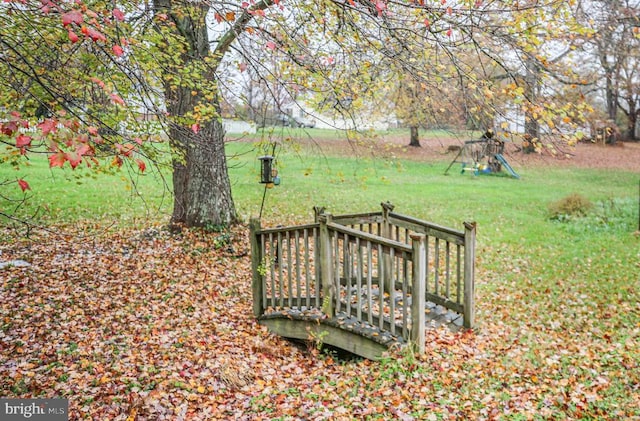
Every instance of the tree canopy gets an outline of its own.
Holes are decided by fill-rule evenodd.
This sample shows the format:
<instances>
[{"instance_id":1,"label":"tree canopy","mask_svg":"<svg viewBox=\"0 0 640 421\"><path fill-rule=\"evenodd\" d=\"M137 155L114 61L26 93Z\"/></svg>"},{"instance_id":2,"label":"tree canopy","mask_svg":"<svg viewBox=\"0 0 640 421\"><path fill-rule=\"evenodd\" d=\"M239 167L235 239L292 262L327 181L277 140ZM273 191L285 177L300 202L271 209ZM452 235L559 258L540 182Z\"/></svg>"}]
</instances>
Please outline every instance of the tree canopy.
<instances>
[{"instance_id":1,"label":"tree canopy","mask_svg":"<svg viewBox=\"0 0 640 421\"><path fill-rule=\"evenodd\" d=\"M357 121L363 113L388 116L390 106L381 93L397 85L398 77L424 89L430 99L423 106L460 110L463 122L492 121L496 111L508 103L527 113L528 118L549 128L580 121L585 108L572 102L563 103L558 92L577 88L572 72L549 59L559 52L555 42L566 41L581 29L573 20L575 3L562 1L462 0L410 0L398 2L360 0L302 1L187 2L176 0L107 3L86 1L10 0L2 3L0 71L5 75L0 84L2 162L20 166L33 153L47 153L51 167L87 165L101 171L126 166L139 173L149 172L149 164L171 163L174 199L173 222L196 226L234 223L236 217L224 152L224 131L221 121L221 103L230 96L251 106L245 93L237 88L244 74L252 80L265 81L272 94L304 99L320 113L335 113ZM18 186L23 190L29 189L28 172L14 180L0 180L5 187ZM452 100L459 101L455 108L441 103ZM563 80L558 86L542 82ZM157 146L166 141L171 148Z\"/></svg>"}]
</instances>

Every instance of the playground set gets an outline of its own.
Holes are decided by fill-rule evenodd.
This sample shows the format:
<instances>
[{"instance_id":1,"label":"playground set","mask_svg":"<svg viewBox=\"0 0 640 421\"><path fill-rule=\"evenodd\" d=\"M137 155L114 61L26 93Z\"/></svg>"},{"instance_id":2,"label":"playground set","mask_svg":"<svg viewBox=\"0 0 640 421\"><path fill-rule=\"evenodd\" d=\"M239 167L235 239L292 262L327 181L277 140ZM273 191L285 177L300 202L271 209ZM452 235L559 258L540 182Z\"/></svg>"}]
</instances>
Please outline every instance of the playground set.
<instances>
[{"instance_id":1,"label":"playground set","mask_svg":"<svg viewBox=\"0 0 640 421\"><path fill-rule=\"evenodd\" d=\"M495 139L492 132L488 131L478 140L474 140L466 141L460 149L445 171L445 176L456 162L462 164L461 174L470 172L476 175L498 173L503 169L513 178L519 179L520 177L507 161L503 154L504 152L504 142L498 139Z\"/></svg>"}]
</instances>

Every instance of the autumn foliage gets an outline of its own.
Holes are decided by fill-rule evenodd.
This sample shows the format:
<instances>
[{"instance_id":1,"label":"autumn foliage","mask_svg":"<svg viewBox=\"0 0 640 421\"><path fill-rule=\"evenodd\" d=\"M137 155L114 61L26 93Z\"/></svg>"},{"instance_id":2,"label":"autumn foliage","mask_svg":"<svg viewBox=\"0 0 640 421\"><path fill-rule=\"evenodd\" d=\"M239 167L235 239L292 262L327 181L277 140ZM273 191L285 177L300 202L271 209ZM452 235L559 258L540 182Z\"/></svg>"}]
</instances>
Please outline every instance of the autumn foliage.
<instances>
[{"instance_id":1,"label":"autumn foliage","mask_svg":"<svg viewBox=\"0 0 640 421\"><path fill-rule=\"evenodd\" d=\"M318 351L316 340L297 345L273 336L257 324L252 315L247 231L244 227L228 233L183 232L175 235L161 229L150 228L85 238L82 242L45 233L35 241L19 239L0 245L1 260L25 259L31 266L16 265L0 268L0 393L5 397L68 397L72 419L115 419L148 420L171 419L211 420L216 419L400 419L404 420L545 418L550 419L632 419L640 415L639 325L625 324L625 315L638 310L622 298L614 308L596 302L606 313L603 322L595 322L588 305L571 304L583 300L579 291L564 293L568 301L563 311L535 307L549 291L537 290L534 280L524 280L527 290L505 283L492 290L481 290L479 329L455 334L442 330L428 330L425 355L402 351L376 363ZM513 272L521 262L504 260L502 270ZM479 280L497 275L482 269Z\"/></svg>"}]
</instances>

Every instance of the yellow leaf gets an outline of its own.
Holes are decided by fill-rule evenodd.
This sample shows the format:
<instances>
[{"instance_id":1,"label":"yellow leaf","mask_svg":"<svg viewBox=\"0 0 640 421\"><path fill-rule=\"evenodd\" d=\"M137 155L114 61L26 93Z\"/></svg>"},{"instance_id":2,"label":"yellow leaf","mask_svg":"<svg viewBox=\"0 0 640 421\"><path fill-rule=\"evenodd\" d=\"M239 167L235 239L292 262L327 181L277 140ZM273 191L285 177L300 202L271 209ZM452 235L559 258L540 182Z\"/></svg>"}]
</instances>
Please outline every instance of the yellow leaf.
<instances>
[{"instance_id":1,"label":"yellow leaf","mask_svg":"<svg viewBox=\"0 0 640 421\"><path fill-rule=\"evenodd\" d=\"M200 386L197 388L197 392L201 394L204 394L206 390L204 386Z\"/></svg>"},{"instance_id":2,"label":"yellow leaf","mask_svg":"<svg viewBox=\"0 0 640 421\"><path fill-rule=\"evenodd\" d=\"M137 413L137 408L133 408L130 413L128 417L127 416L126 421L135 421Z\"/></svg>"}]
</instances>

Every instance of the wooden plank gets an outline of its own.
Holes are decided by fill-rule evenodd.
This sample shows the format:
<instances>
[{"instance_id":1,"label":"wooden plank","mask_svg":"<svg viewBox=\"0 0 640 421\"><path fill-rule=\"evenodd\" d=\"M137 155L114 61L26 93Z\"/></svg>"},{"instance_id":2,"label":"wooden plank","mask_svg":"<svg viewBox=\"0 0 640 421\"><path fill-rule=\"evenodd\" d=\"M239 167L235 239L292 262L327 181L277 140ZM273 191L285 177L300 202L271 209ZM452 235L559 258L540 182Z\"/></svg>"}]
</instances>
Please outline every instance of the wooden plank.
<instances>
[{"instance_id":1,"label":"wooden plank","mask_svg":"<svg viewBox=\"0 0 640 421\"><path fill-rule=\"evenodd\" d=\"M390 250L388 263L391 267L388 269L389 277L387 284L388 284L389 294L389 310L390 330L392 334L395 334L395 312L396 308L395 303L395 283L392 275L394 272L393 268L395 260L394 248Z\"/></svg>"},{"instance_id":2,"label":"wooden plank","mask_svg":"<svg viewBox=\"0 0 640 421\"><path fill-rule=\"evenodd\" d=\"M330 316L334 314L334 310L333 303L335 291L334 292L335 287L333 283L332 256L331 237L328 228L328 223L331 217L323 214L318 216L319 221L320 269L320 277L322 284L322 300L321 304L323 312Z\"/></svg>"},{"instance_id":3,"label":"wooden plank","mask_svg":"<svg viewBox=\"0 0 640 421\"><path fill-rule=\"evenodd\" d=\"M276 236L277 240L276 254L277 258L275 259L277 264L278 272L278 278L277 278L279 289L280 305L281 309L285 307L284 300L285 295L284 294L284 283L282 266L282 232L278 232Z\"/></svg>"},{"instance_id":4,"label":"wooden plank","mask_svg":"<svg viewBox=\"0 0 640 421\"><path fill-rule=\"evenodd\" d=\"M315 247L314 246L315 268L315 289L316 307L321 309L322 305L322 284L321 269L322 265L321 250L321 245L320 247L321 240L319 232L319 227L312 228L313 232L313 236Z\"/></svg>"},{"instance_id":5,"label":"wooden plank","mask_svg":"<svg viewBox=\"0 0 640 421\"><path fill-rule=\"evenodd\" d=\"M408 301L409 275L408 270L409 263L405 256L402 261L403 261L403 271L402 294L402 331L401 335L405 340L409 339L408 324L408 308L409 310Z\"/></svg>"},{"instance_id":6,"label":"wooden plank","mask_svg":"<svg viewBox=\"0 0 640 421\"><path fill-rule=\"evenodd\" d=\"M457 264L456 271L456 303L461 304L462 299L462 295L461 290L463 282L462 281L462 268L461 251L462 247L460 245L456 245L456 260Z\"/></svg>"},{"instance_id":7,"label":"wooden plank","mask_svg":"<svg viewBox=\"0 0 640 421\"><path fill-rule=\"evenodd\" d=\"M288 289L287 294L287 300L289 308L293 307L293 293L292 270L292 252L290 232L288 230L285 234L286 247L287 263L286 271L287 273L287 285Z\"/></svg>"},{"instance_id":8,"label":"wooden plank","mask_svg":"<svg viewBox=\"0 0 640 421\"><path fill-rule=\"evenodd\" d=\"M434 293L439 296L440 293L439 285L440 283L439 275L440 271L440 239L436 237L435 240L434 251L435 249L434 276Z\"/></svg>"},{"instance_id":9,"label":"wooden plank","mask_svg":"<svg viewBox=\"0 0 640 421\"><path fill-rule=\"evenodd\" d=\"M390 223L412 230L415 233L419 233L439 238L457 244L464 244L464 232L436 224L428 222L415 218L391 212L389 215L389 219Z\"/></svg>"},{"instance_id":10,"label":"wooden plank","mask_svg":"<svg viewBox=\"0 0 640 421\"><path fill-rule=\"evenodd\" d=\"M464 314L463 326L466 328L473 328L475 321L475 282L474 278L475 272L475 253L476 231L476 226L475 221L471 223L465 223L465 238L464 261Z\"/></svg>"},{"instance_id":11,"label":"wooden plank","mask_svg":"<svg viewBox=\"0 0 640 421\"><path fill-rule=\"evenodd\" d=\"M349 297L350 295L351 280L352 276L351 269L351 264L350 247L348 234L344 234L343 243L343 270L346 283L345 284L345 304L346 306L345 311L350 317L351 313L351 305Z\"/></svg>"},{"instance_id":12,"label":"wooden plank","mask_svg":"<svg viewBox=\"0 0 640 421\"><path fill-rule=\"evenodd\" d=\"M295 275L296 293L297 307L300 308L302 307L301 296L301 290L302 286L301 279L301 269L302 263L301 265L300 246L300 233L296 231L294 234L295 250L295 265L296 271Z\"/></svg>"},{"instance_id":13,"label":"wooden plank","mask_svg":"<svg viewBox=\"0 0 640 421\"><path fill-rule=\"evenodd\" d=\"M340 266L339 237L337 232L333 232L331 233L333 240L332 242L334 262L333 263L334 275L333 279L335 283L333 287L334 291L334 296L335 300L334 307L334 312L328 316L331 317L338 312L340 312L340 272Z\"/></svg>"},{"instance_id":14,"label":"wooden plank","mask_svg":"<svg viewBox=\"0 0 640 421\"><path fill-rule=\"evenodd\" d=\"M445 260L446 258L445 265L445 296L448 300L450 297L450 246L451 242L446 242L445 253Z\"/></svg>"},{"instance_id":15,"label":"wooden plank","mask_svg":"<svg viewBox=\"0 0 640 421\"><path fill-rule=\"evenodd\" d=\"M308 230L304 230L304 235L303 239L304 243L304 257L305 279L306 306L307 308L311 308L310 294L311 296L310 289L312 280L310 270L310 264L309 266L310 256L309 252L310 246L309 239Z\"/></svg>"},{"instance_id":16,"label":"wooden plank","mask_svg":"<svg viewBox=\"0 0 640 421\"><path fill-rule=\"evenodd\" d=\"M422 234L412 234L413 262L413 285L414 293L412 296L411 313L412 317L411 340L415 345L419 353L425 353L425 292L425 282L427 266L426 251L426 237Z\"/></svg>"},{"instance_id":17,"label":"wooden plank","mask_svg":"<svg viewBox=\"0 0 640 421\"><path fill-rule=\"evenodd\" d=\"M252 272L253 311L254 316L257 317L261 316L264 311L264 277L261 273L262 253L263 248L260 245L261 236L257 234L260 230L260 221L257 219L250 219L250 225L251 262Z\"/></svg>"},{"instance_id":18,"label":"wooden plank","mask_svg":"<svg viewBox=\"0 0 640 421\"><path fill-rule=\"evenodd\" d=\"M426 262L424 282L425 291L428 292L430 291L429 286L429 264L430 260L429 247L429 236L425 236L425 256ZM415 250L414 252L414 264L415 262Z\"/></svg>"},{"instance_id":19,"label":"wooden plank","mask_svg":"<svg viewBox=\"0 0 640 421\"><path fill-rule=\"evenodd\" d=\"M317 321L294 320L279 318L258 320L260 324L266 326L271 332L284 337L302 340L310 340L316 338L322 341L322 343L334 346L371 360L378 360L388 349L386 346L360 335L335 327L316 322Z\"/></svg>"},{"instance_id":20,"label":"wooden plank","mask_svg":"<svg viewBox=\"0 0 640 421\"><path fill-rule=\"evenodd\" d=\"M297 232L295 231L302 232L308 229L318 228L319 224L315 223L313 224L309 224L293 226L286 227L266 228L262 228L258 233L263 235L290 232Z\"/></svg>"},{"instance_id":21,"label":"wooden plank","mask_svg":"<svg viewBox=\"0 0 640 421\"><path fill-rule=\"evenodd\" d=\"M397 251L405 251L410 252L411 248L409 245L396 241L380 236L360 231L334 223L327 223L328 227L333 231L344 234L348 234L350 239L355 242L355 238L359 238L362 240L370 240L384 247L387 252L390 248L394 248Z\"/></svg>"},{"instance_id":22,"label":"wooden plank","mask_svg":"<svg viewBox=\"0 0 640 421\"><path fill-rule=\"evenodd\" d=\"M276 295L276 283L275 266L277 263L277 256L275 256L274 249L273 245L274 245L273 233L268 233L269 241L269 250L271 254L269 261L269 268L271 284L271 291L274 304L275 303ZM275 304L274 305L275 308Z\"/></svg>"},{"instance_id":23,"label":"wooden plank","mask_svg":"<svg viewBox=\"0 0 640 421\"><path fill-rule=\"evenodd\" d=\"M385 281L385 271L383 255L382 250L382 245L378 243L377 248L378 275L380 279L379 286L379 303L378 312L380 319L378 326L381 329L385 328L382 322L384 317L384 303Z\"/></svg>"},{"instance_id":24,"label":"wooden plank","mask_svg":"<svg viewBox=\"0 0 640 421\"><path fill-rule=\"evenodd\" d=\"M356 239L357 264L356 271L356 317L358 320L362 320L362 291L363 269L363 257L362 248L360 244L360 239Z\"/></svg>"},{"instance_id":25,"label":"wooden plank","mask_svg":"<svg viewBox=\"0 0 640 421\"><path fill-rule=\"evenodd\" d=\"M348 225L369 224L378 223L382 221L382 212L370 212L368 213L350 214L335 216L333 216L332 220L337 223L344 225Z\"/></svg>"},{"instance_id":26,"label":"wooden plank","mask_svg":"<svg viewBox=\"0 0 640 421\"><path fill-rule=\"evenodd\" d=\"M367 320L369 324L373 324L372 315L372 308L373 304L372 293L372 274L373 270L372 265L372 246L371 241L367 240L366 239L367 257L367 293L368 315Z\"/></svg>"},{"instance_id":27,"label":"wooden plank","mask_svg":"<svg viewBox=\"0 0 640 421\"><path fill-rule=\"evenodd\" d=\"M463 312L463 306L459 304L454 301L449 300L441 296L430 293L425 293L426 302L427 300L437 305L439 305L456 312L462 314Z\"/></svg>"}]
</instances>

